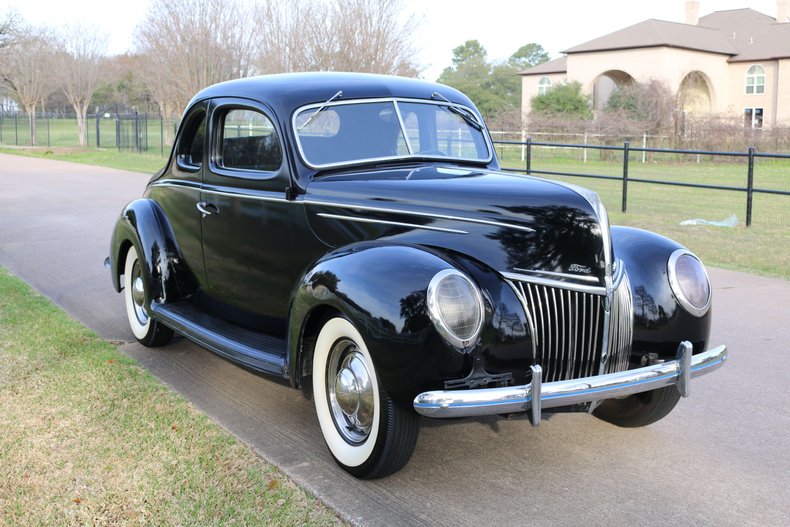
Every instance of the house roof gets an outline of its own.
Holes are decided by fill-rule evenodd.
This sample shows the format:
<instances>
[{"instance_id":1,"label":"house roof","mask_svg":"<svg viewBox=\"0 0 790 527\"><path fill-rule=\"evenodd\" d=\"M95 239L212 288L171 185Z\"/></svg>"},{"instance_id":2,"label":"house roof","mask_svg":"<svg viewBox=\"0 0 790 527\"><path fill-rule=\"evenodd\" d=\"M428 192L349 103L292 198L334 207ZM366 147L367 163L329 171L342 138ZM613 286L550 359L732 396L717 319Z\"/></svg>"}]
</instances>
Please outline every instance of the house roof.
<instances>
[{"instance_id":1,"label":"house roof","mask_svg":"<svg viewBox=\"0 0 790 527\"><path fill-rule=\"evenodd\" d=\"M519 73L522 75L541 75L557 73L567 73L567 59L566 55L561 57L538 65Z\"/></svg>"},{"instance_id":2,"label":"house roof","mask_svg":"<svg viewBox=\"0 0 790 527\"><path fill-rule=\"evenodd\" d=\"M647 20L573 47L563 52L567 54L652 47L673 47L729 55L730 62L761 60L790 57L790 23L778 23L774 18L751 9L750 8L714 12L700 18L698 26L652 19Z\"/></svg>"},{"instance_id":3,"label":"house roof","mask_svg":"<svg viewBox=\"0 0 790 527\"><path fill-rule=\"evenodd\" d=\"M700 18L699 22L700 26L715 28L721 32L732 44L737 49L737 54L729 59L732 62L763 60L790 57L790 23L778 23L775 18L769 16L750 9L735 9L737 10L717 11Z\"/></svg>"}]
</instances>

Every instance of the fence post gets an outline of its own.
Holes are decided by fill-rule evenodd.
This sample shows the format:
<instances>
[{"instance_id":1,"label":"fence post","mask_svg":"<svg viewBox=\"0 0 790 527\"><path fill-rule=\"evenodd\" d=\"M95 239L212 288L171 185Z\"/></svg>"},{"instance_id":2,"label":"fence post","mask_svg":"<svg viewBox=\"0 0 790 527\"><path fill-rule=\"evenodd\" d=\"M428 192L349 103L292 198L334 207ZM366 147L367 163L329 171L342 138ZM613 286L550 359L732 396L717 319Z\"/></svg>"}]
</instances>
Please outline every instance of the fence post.
<instances>
[{"instance_id":1,"label":"fence post","mask_svg":"<svg viewBox=\"0 0 790 527\"><path fill-rule=\"evenodd\" d=\"M754 156L755 150L754 146L750 146L748 150L748 162L747 185L746 223L746 227L750 227L752 218L753 197L754 183Z\"/></svg>"},{"instance_id":2,"label":"fence post","mask_svg":"<svg viewBox=\"0 0 790 527\"><path fill-rule=\"evenodd\" d=\"M163 158L164 154L164 120L163 116L160 116L160 149L161 155Z\"/></svg>"},{"instance_id":3,"label":"fence post","mask_svg":"<svg viewBox=\"0 0 790 527\"><path fill-rule=\"evenodd\" d=\"M115 116L116 134L116 145L119 152L121 151L121 126L120 117L116 110Z\"/></svg>"},{"instance_id":4,"label":"fence post","mask_svg":"<svg viewBox=\"0 0 790 527\"><path fill-rule=\"evenodd\" d=\"M15 145L17 146L19 145L18 140L18 110L14 115L15 138Z\"/></svg>"},{"instance_id":5,"label":"fence post","mask_svg":"<svg viewBox=\"0 0 790 527\"><path fill-rule=\"evenodd\" d=\"M96 141L95 141L97 150L99 147L100 149L100 114L97 108L96 117Z\"/></svg>"},{"instance_id":6,"label":"fence post","mask_svg":"<svg viewBox=\"0 0 790 527\"><path fill-rule=\"evenodd\" d=\"M624 214L627 210L627 194L628 176L629 154L629 147L630 145L628 139L624 143L623 153L624 151L623 162L623 174L622 197L622 211Z\"/></svg>"},{"instance_id":7,"label":"fence post","mask_svg":"<svg viewBox=\"0 0 790 527\"><path fill-rule=\"evenodd\" d=\"M583 138L583 142L585 146L583 149L583 163L587 163L588 158L587 156L587 152L588 152L586 147L588 143L588 138L587 131L585 130Z\"/></svg>"},{"instance_id":8,"label":"fence post","mask_svg":"<svg viewBox=\"0 0 790 527\"><path fill-rule=\"evenodd\" d=\"M647 135L645 131L643 134L642 150L643 148L642 155L642 163L644 164L646 161L646 157L647 139Z\"/></svg>"},{"instance_id":9,"label":"fence post","mask_svg":"<svg viewBox=\"0 0 790 527\"><path fill-rule=\"evenodd\" d=\"M50 124L51 118L45 115L45 117L47 125L47 147L51 149L51 143Z\"/></svg>"},{"instance_id":10,"label":"fence post","mask_svg":"<svg viewBox=\"0 0 790 527\"><path fill-rule=\"evenodd\" d=\"M531 172L532 145L532 138L528 136L526 143L526 173L528 176Z\"/></svg>"}]
</instances>

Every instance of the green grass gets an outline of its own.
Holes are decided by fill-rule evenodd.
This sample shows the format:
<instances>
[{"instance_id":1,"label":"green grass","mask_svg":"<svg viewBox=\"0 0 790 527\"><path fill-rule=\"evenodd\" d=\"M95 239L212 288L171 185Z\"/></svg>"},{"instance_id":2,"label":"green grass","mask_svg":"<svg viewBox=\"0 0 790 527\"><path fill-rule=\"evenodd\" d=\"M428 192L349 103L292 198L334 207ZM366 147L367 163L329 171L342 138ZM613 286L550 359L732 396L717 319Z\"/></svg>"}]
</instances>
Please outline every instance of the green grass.
<instances>
[{"instance_id":1,"label":"green grass","mask_svg":"<svg viewBox=\"0 0 790 527\"><path fill-rule=\"evenodd\" d=\"M66 315L0 267L0 455L0 524L5 525L337 525L342 524L335 514L272 467L116 349Z\"/></svg>"},{"instance_id":2,"label":"green grass","mask_svg":"<svg viewBox=\"0 0 790 527\"><path fill-rule=\"evenodd\" d=\"M113 149L77 148L55 148L51 149L38 147L0 147L0 153L19 155L31 157L69 161L73 162L121 169L152 174L161 169L168 159L156 153L138 153Z\"/></svg>"}]
</instances>

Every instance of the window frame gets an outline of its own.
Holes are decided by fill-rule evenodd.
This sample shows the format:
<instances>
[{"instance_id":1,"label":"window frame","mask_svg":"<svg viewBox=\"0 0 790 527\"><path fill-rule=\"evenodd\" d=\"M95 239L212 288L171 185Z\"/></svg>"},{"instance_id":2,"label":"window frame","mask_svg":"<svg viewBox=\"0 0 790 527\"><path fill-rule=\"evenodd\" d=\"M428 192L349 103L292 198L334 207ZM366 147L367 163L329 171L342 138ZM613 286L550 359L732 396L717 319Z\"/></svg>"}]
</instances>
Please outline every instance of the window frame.
<instances>
[{"instance_id":1,"label":"window frame","mask_svg":"<svg viewBox=\"0 0 790 527\"><path fill-rule=\"evenodd\" d=\"M759 130L763 129L764 123L765 112L763 107L745 107L743 112L744 118L744 127L748 129ZM750 119L751 126L747 127L747 118ZM759 109L759 122L757 119L757 115Z\"/></svg>"},{"instance_id":2,"label":"window frame","mask_svg":"<svg viewBox=\"0 0 790 527\"><path fill-rule=\"evenodd\" d=\"M206 104L201 104L192 107L189 113L183 121L183 127L179 130L178 137L178 141L174 149L176 165L180 170L191 173L199 172L203 167L206 160L206 139L209 133L208 118L209 112ZM197 131L204 124L203 143L200 163L195 163L191 161L193 156L189 155L190 161L187 161L185 147L186 140L189 139L189 152L191 153ZM198 116L202 113L202 118Z\"/></svg>"},{"instance_id":3,"label":"window frame","mask_svg":"<svg viewBox=\"0 0 790 527\"><path fill-rule=\"evenodd\" d=\"M428 159L434 161L446 161L486 165L492 162L494 158L494 148L481 115L476 111L462 103L394 96L396 97L376 97L361 99L333 101L329 103L316 103L300 106L292 113L291 120L292 129L299 157L306 166L314 170L320 170L361 165L383 161L414 160ZM482 159L461 158L450 156L437 156L410 154L320 164L312 163L306 158L297 125L297 118L301 113L316 108L330 108L334 106L344 106L356 104L382 103L383 102L393 103L401 126L405 133L405 128L398 103L410 103L443 106L455 106L471 113L481 126L480 132L483 139L483 145L487 151L489 157ZM406 134L406 141L408 146L408 135Z\"/></svg>"},{"instance_id":4,"label":"window frame","mask_svg":"<svg viewBox=\"0 0 790 527\"><path fill-rule=\"evenodd\" d=\"M548 76L544 76L539 79L537 92L538 96L544 95L552 88L553 84L552 80Z\"/></svg>"},{"instance_id":5,"label":"window frame","mask_svg":"<svg viewBox=\"0 0 790 527\"><path fill-rule=\"evenodd\" d=\"M209 166L211 172L218 176L241 179L260 180L269 180L277 178L286 168L286 151L282 133L277 121L273 117L274 113L264 106L245 99L227 98L225 99L214 99L212 103L210 123L211 124ZM276 169L269 171L265 170L225 167L219 163L222 156L222 146L224 127L224 117L233 110L253 111L262 115L271 123L279 145L281 154L280 166Z\"/></svg>"},{"instance_id":6,"label":"window frame","mask_svg":"<svg viewBox=\"0 0 790 527\"><path fill-rule=\"evenodd\" d=\"M745 95L765 95L765 88L767 81L767 76L765 67L759 64L753 64L746 70L745 81ZM758 82L760 80L763 82Z\"/></svg>"}]
</instances>

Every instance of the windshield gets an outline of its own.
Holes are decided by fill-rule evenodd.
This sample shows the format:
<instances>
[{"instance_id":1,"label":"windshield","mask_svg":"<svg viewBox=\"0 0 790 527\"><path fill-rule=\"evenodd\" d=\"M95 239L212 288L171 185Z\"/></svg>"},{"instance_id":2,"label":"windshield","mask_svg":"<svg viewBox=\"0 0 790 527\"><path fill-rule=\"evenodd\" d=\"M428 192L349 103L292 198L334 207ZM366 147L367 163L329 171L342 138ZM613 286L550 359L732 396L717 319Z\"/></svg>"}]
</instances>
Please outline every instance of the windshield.
<instances>
[{"instance_id":1,"label":"windshield","mask_svg":"<svg viewBox=\"0 0 790 527\"><path fill-rule=\"evenodd\" d=\"M299 110L295 115L293 124L302 157L310 167L321 168L390 159L432 158L485 162L491 161L492 154L478 117L468 108L445 102L380 99L313 105Z\"/></svg>"}]
</instances>

